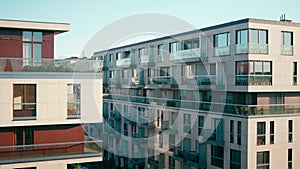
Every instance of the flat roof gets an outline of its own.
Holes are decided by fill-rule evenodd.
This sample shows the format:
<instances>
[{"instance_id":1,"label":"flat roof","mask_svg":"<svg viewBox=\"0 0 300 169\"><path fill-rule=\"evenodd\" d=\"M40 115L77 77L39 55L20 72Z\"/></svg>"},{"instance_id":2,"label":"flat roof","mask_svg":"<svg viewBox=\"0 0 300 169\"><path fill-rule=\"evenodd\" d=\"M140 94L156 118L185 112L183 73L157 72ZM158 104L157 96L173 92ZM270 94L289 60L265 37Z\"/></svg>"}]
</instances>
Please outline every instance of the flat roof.
<instances>
[{"instance_id":1,"label":"flat roof","mask_svg":"<svg viewBox=\"0 0 300 169\"><path fill-rule=\"evenodd\" d=\"M94 54L100 54L98 53L108 52L112 50L115 50L130 47L137 45L141 45L144 44L158 41L172 38L191 34L196 33L213 30L230 26L232 26L245 23L260 23L265 24L280 25L289 26L300 27L300 23L298 23L290 21L283 21L269 20L263 19L249 18L246 18L238 20L215 25L202 28L190 31L180 33L172 35L164 36L159 38L153 39L148 40L136 43L130 44L125 45L99 51L94 52Z\"/></svg>"},{"instance_id":2,"label":"flat roof","mask_svg":"<svg viewBox=\"0 0 300 169\"><path fill-rule=\"evenodd\" d=\"M64 23L48 22L32 21L16 20L0 19L0 28L5 28L18 29L27 30L25 29L36 30L41 30L54 31L56 35L57 34L69 31L70 27L70 24L68 23Z\"/></svg>"}]
</instances>

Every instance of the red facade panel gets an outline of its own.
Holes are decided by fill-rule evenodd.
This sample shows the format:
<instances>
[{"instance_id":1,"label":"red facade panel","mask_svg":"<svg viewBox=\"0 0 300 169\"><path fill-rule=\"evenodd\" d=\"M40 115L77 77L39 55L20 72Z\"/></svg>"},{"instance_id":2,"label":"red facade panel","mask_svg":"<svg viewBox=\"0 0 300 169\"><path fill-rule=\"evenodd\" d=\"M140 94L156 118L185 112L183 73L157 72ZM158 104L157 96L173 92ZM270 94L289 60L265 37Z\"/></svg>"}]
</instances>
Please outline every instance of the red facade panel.
<instances>
[{"instance_id":1,"label":"red facade panel","mask_svg":"<svg viewBox=\"0 0 300 169\"><path fill-rule=\"evenodd\" d=\"M23 54L22 47L22 38L21 31L11 30L0 30L0 58L22 58Z\"/></svg>"},{"instance_id":2,"label":"red facade panel","mask_svg":"<svg viewBox=\"0 0 300 169\"><path fill-rule=\"evenodd\" d=\"M54 33L52 32L50 33L43 33L43 37L42 50L42 58L49 58L53 59L54 57Z\"/></svg>"}]
</instances>

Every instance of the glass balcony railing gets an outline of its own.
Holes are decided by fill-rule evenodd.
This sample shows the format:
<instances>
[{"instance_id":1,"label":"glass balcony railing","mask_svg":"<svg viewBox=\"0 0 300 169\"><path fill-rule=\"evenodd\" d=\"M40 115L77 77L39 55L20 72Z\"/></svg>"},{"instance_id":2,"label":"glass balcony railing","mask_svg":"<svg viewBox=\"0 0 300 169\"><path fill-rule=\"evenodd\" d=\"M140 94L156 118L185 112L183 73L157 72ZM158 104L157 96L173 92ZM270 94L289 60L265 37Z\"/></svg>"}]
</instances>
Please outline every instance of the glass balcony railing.
<instances>
[{"instance_id":1,"label":"glass balcony railing","mask_svg":"<svg viewBox=\"0 0 300 169\"><path fill-rule=\"evenodd\" d=\"M283 55L292 56L293 54L293 46L281 46L281 54Z\"/></svg>"},{"instance_id":2,"label":"glass balcony railing","mask_svg":"<svg viewBox=\"0 0 300 169\"><path fill-rule=\"evenodd\" d=\"M213 52L214 52L213 55L216 56L226 56L230 55L230 46L224 46L222 47L214 47Z\"/></svg>"},{"instance_id":3,"label":"glass balcony railing","mask_svg":"<svg viewBox=\"0 0 300 169\"><path fill-rule=\"evenodd\" d=\"M74 58L64 59L42 59L38 60L34 59L12 58L0 58L0 72L100 72L103 67L103 62L100 60L91 60Z\"/></svg>"},{"instance_id":4,"label":"glass balcony railing","mask_svg":"<svg viewBox=\"0 0 300 169\"><path fill-rule=\"evenodd\" d=\"M140 61L142 61L139 63L144 64L149 64L154 63L153 58L150 57L150 55L144 55L140 57Z\"/></svg>"},{"instance_id":5,"label":"glass balcony railing","mask_svg":"<svg viewBox=\"0 0 300 169\"><path fill-rule=\"evenodd\" d=\"M153 77L149 78L149 84L171 84L171 78L172 80L171 76L155 76L157 77Z\"/></svg>"},{"instance_id":6,"label":"glass balcony railing","mask_svg":"<svg viewBox=\"0 0 300 169\"><path fill-rule=\"evenodd\" d=\"M165 98L143 97L137 96L117 95L105 95L104 99L117 101L115 100L119 100L131 102L140 104L144 104L146 106L159 106L167 108L173 108L178 109L182 108L197 111L201 110L203 111L207 111L219 113L239 115L247 116L256 115L262 115L285 114L291 114L300 113L300 104L277 104L255 105L247 105L235 104L225 103L207 102L203 101L183 100L171 99ZM134 101L130 101L134 98Z\"/></svg>"},{"instance_id":7,"label":"glass balcony railing","mask_svg":"<svg viewBox=\"0 0 300 169\"><path fill-rule=\"evenodd\" d=\"M59 160L64 159L76 158L93 157L102 156L102 140L96 140L94 141L72 142L62 142L58 143L40 144L25 145L11 146L0 146L0 164L5 164L21 162L36 161L51 160L55 160L55 159Z\"/></svg>"},{"instance_id":8,"label":"glass balcony railing","mask_svg":"<svg viewBox=\"0 0 300 169\"><path fill-rule=\"evenodd\" d=\"M207 61L207 57L201 57L200 54L200 50L199 48L195 48L195 49L182 50L174 52L170 54L170 60L179 60L183 61L190 60L198 59L197 62L198 60L201 61Z\"/></svg>"},{"instance_id":9,"label":"glass balcony railing","mask_svg":"<svg viewBox=\"0 0 300 169\"><path fill-rule=\"evenodd\" d=\"M272 85L272 75L236 75L236 80L235 84L237 85L246 86L250 85L251 86L267 86Z\"/></svg>"},{"instance_id":10,"label":"glass balcony railing","mask_svg":"<svg viewBox=\"0 0 300 169\"><path fill-rule=\"evenodd\" d=\"M268 44L262 44L256 43L258 44L238 44L235 46L236 54L248 54L246 53L255 54L268 54Z\"/></svg>"},{"instance_id":11,"label":"glass balcony railing","mask_svg":"<svg viewBox=\"0 0 300 169\"><path fill-rule=\"evenodd\" d=\"M120 59L116 61L116 65L119 66L125 67L128 66L128 68L131 64L131 58L122 58L124 59Z\"/></svg>"}]
</instances>

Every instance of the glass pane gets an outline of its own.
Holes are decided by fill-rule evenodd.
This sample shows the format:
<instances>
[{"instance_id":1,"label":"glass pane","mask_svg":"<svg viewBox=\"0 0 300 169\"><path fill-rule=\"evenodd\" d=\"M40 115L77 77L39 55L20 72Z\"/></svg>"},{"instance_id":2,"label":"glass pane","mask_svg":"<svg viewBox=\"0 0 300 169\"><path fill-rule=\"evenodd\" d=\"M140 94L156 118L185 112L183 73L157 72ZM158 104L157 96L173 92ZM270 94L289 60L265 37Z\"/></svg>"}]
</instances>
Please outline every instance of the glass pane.
<instances>
[{"instance_id":1,"label":"glass pane","mask_svg":"<svg viewBox=\"0 0 300 169\"><path fill-rule=\"evenodd\" d=\"M250 30L250 43L258 43L258 30Z\"/></svg>"},{"instance_id":2,"label":"glass pane","mask_svg":"<svg viewBox=\"0 0 300 169\"><path fill-rule=\"evenodd\" d=\"M32 32L28 31L23 31L23 41L32 41Z\"/></svg>"},{"instance_id":3,"label":"glass pane","mask_svg":"<svg viewBox=\"0 0 300 169\"><path fill-rule=\"evenodd\" d=\"M258 75L262 75L263 69L262 71L263 63L264 62L260 62L259 61L255 62L255 74Z\"/></svg>"},{"instance_id":4,"label":"glass pane","mask_svg":"<svg viewBox=\"0 0 300 169\"><path fill-rule=\"evenodd\" d=\"M271 75L271 62L264 62L264 74L267 75Z\"/></svg>"},{"instance_id":5,"label":"glass pane","mask_svg":"<svg viewBox=\"0 0 300 169\"><path fill-rule=\"evenodd\" d=\"M23 43L23 58L26 60L23 62L27 61L32 58L32 45L29 43Z\"/></svg>"},{"instance_id":6,"label":"glass pane","mask_svg":"<svg viewBox=\"0 0 300 169\"><path fill-rule=\"evenodd\" d=\"M32 129L25 129L25 145L29 145L33 144L33 133Z\"/></svg>"},{"instance_id":7,"label":"glass pane","mask_svg":"<svg viewBox=\"0 0 300 169\"><path fill-rule=\"evenodd\" d=\"M33 32L33 41L36 42L42 42L42 32Z\"/></svg>"},{"instance_id":8,"label":"glass pane","mask_svg":"<svg viewBox=\"0 0 300 169\"><path fill-rule=\"evenodd\" d=\"M248 30L244 30L242 31L241 32L241 36L240 34L241 38L241 44L247 44L248 42Z\"/></svg>"},{"instance_id":9,"label":"glass pane","mask_svg":"<svg viewBox=\"0 0 300 169\"><path fill-rule=\"evenodd\" d=\"M36 85L25 85L26 93L26 100L23 102L28 103L36 103Z\"/></svg>"},{"instance_id":10,"label":"glass pane","mask_svg":"<svg viewBox=\"0 0 300 169\"><path fill-rule=\"evenodd\" d=\"M258 135L263 134L265 134L265 122L258 122L257 127L257 133Z\"/></svg>"},{"instance_id":11,"label":"glass pane","mask_svg":"<svg viewBox=\"0 0 300 169\"><path fill-rule=\"evenodd\" d=\"M210 75L216 75L216 64L211 64L210 67Z\"/></svg>"},{"instance_id":12,"label":"glass pane","mask_svg":"<svg viewBox=\"0 0 300 169\"><path fill-rule=\"evenodd\" d=\"M265 30L260 30L259 33L259 43L262 44L267 44L267 31Z\"/></svg>"},{"instance_id":13,"label":"glass pane","mask_svg":"<svg viewBox=\"0 0 300 169\"><path fill-rule=\"evenodd\" d=\"M254 62L252 61L250 61L250 75L254 75Z\"/></svg>"},{"instance_id":14,"label":"glass pane","mask_svg":"<svg viewBox=\"0 0 300 169\"><path fill-rule=\"evenodd\" d=\"M34 60L41 60L42 56L42 45L40 44L34 44Z\"/></svg>"}]
</instances>

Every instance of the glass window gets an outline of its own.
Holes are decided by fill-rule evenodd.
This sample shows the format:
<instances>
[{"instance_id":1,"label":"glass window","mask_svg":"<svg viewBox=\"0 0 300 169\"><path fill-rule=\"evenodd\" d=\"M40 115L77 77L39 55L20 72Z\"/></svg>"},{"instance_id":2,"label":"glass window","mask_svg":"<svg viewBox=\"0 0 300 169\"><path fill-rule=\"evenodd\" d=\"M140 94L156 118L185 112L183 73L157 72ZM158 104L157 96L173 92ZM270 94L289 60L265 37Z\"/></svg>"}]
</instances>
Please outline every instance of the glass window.
<instances>
[{"instance_id":1,"label":"glass window","mask_svg":"<svg viewBox=\"0 0 300 169\"><path fill-rule=\"evenodd\" d=\"M172 42L174 43L170 43L169 46L169 52L172 53L178 50L178 42Z\"/></svg>"},{"instance_id":2,"label":"glass window","mask_svg":"<svg viewBox=\"0 0 300 169\"><path fill-rule=\"evenodd\" d=\"M257 169L269 169L269 151L264 151L266 152L257 152Z\"/></svg>"},{"instance_id":3,"label":"glass window","mask_svg":"<svg viewBox=\"0 0 300 169\"><path fill-rule=\"evenodd\" d=\"M289 120L288 123L288 142L292 142L293 140L293 120Z\"/></svg>"},{"instance_id":4,"label":"glass window","mask_svg":"<svg viewBox=\"0 0 300 169\"><path fill-rule=\"evenodd\" d=\"M214 47L221 47L230 46L230 33L228 32L229 33L225 33L214 35Z\"/></svg>"},{"instance_id":5,"label":"glass window","mask_svg":"<svg viewBox=\"0 0 300 169\"><path fill-rule=\"evenodd\" d=\"M270 144L274 144L274 136L275 138L274 129L274 121L271 121L270 124Z\"/></svg>"},{"instance_id":6,"label":"glass window","mask_svg":"<svg viewBox=\"0 0 300 169\"><path fill-rule=\"evenodd\" d=\"M183 131L187 133L190 133L191 127L191 115L189 114L184 114L183 119L184 126Z\"/></svg>"},{"instance_id":7,"label":"glass window","mask_svg":"<svg viewBox=\"0 0 300 169\"><path fill-rule=\"evenodd\" d=\"M34 57L33 55L35 62L37 60L41 60L42 56L42 44L34 44L34 49L33 47L34 53Z\"/></svg>"},{"instance_id":8,"label":"glass window","mask_svg":"<svg viewBox=\"0 0 300 169\"><path fill-rule=\"evenodd\" d=\"M230 149L230 169L241 169L241 152L236 150Z\"/></svg>"},{"instance_id":9,"label":"glass window","mask_svg":"<svg viewBox=\"0 0 300 169\"><path fill-rule=\"evenodd\" d=\"M204 126L204 116L198 116L198 135L200 136Z\"/></svg>"},{"instance_id":10,"label":"glass window","mask_svg":"<svg viewBox=\"0 0 300 169\"><path fill-rule=\"evenodd\" d=\"M223 168L224 164L223 165L224 161L224 148L219 146L215 146L211 145L211 165L221 168Z\"/></svg>"},{"instance_id":11,"label":"glass window","mask_svg":"<svg viewBox=\"0 0 300 169\"><path fill-rule=\"evenodd\" d=\"M271 71L271 62L263 62L263 67L264 65L263 70L264 73L262 74L267 75L271 75L272 74Z\"/></svg>"},{"instance_id":12,"label":"glass window","mask_svg":"<svg viewBox=\"0 0 300 169\"><path fill-rule=\"evenodd\" d=\"M259 30L259 43L262 44L267 44L267 31L265 30Z\"/></svg>"},{"instance_id":13,"label":"glass window","mask_svg":"<svg viewBox=\"0 0 300 169\"><path fill-rule=\"evenodd\" d=\"M42 42L42 35L43 37L42 32L33 32L33 41L36 42Z\"/></svg>"},{"instance_id":14,"label":"glass window","mask_svg":"<svg viewBox=\"0 0 300 169\"><path fill-rule=\"evenodd\" d=\"M288 149L288 169L292 169L292 149Z\"/></svg>"},{"instance_id":15,"label":"glass window","mask_svg":"<svg viewBox=\"0 0 300 169\"><path fill-rule=\"evenodd\" d=\"M34 138L33 129L31 128L18 128L14 130L15 134L16 140L16 145L32 145L34 142Z\"/></svg>"},{"instance_id":16,"label":"glass window","mask_svg":"<svg viewBox=\"0 0 300 169\"><path fill-rule=\"evenodd\" d=\"M14 84L13 87L13 110L14 110L13 114L13 118L16 119L27 119L27 118L31 119L36 117L36 85L34 84Z\"/></svg>"},{"instance_id":17,"label":"glass window","mask_svg":"<svg viewBox=\"0 0 300 169\"><path fill-rule=\"evenodd\" d=\"M23 41L32 41L32 32L30 31L23 31Z\"/></svg>"},{"instance_id":18,"label":"glass window","mask_svg":"<svg viewBox=\"0 0 300 169\"><path fill-rule=\"evenodd\" d=\"M263 62L257 61L255 63L255 74L258 75L262 75L263 73Z\"/></svg>"},{"instance_id":19,"label":"glass window","mask_svg":"<svg viewBox=\"0 0 300 169\"><path fill-rule=\"evenodd\" d=\"M230 143L234 143L234 120L230 120Z\"/></svg>"},{"instance_id":20,"label":"glass window","mask_svg":"<svg viewBox=\"0 0 300 169\"><path fill-rule=\"evenodd\" d=\"M237 30L236 44L248 44L248 30L239 30L238 32Z\"/></svg>"},{"instance_id":21,"label":"glass window","mask_svg":"<svg viewBox=\"0 0 300 169\"><path fill-rule=\"evenodd\" d=\"M267 30L260 30L254 29L250 29L250 36L249 43L255 44L259 43L260 44L268 44L268 34Z\"/></svg>"},{"instance_id":22,"label":"glass window","mask_svg":"<svg viewBox=\"0 0 300 169\"><path fill-rule=\"evenodd\" d=\"M67 112L68 118L78 118L80 117L80 113L81 95L80 97L81 92L81 88L80 84L68 84L67 87L67 97L68 99L67 104L68 108Z\"/></svg>"},{"instance_id":23,"label":"glass window","mask_svg":"<svg viewBox=\"0 0 300 169\"><path fill-rule=\"evenodd\" d=\"M210 64L210 75L216 75L216 64Z\"/></svg>"},{"instance_id":24,"label":"glass window","mask_svg":"<svg viewBox=\"0 0 300 169\"><path fill-rule=\"evenodd\" d=\"M139 57L146 55L145 50L145 48L141 48L140 50L139 48Z\"/></svg>"},{"instance_id":25,"label":"glass window","mask_svg":"<svg viewBox=\"0 0 300 169\"><path fill-rule=\"evenodd\" d=\"M257 125L257 145L265 145L265 141L266 127L266 122L258 122Z\"/></svg>"},{"instance_id":26,"label":"glass window","mask_svg":"<svg viewBox=\"0 0 300 169\"><path fill-rule=\"evenodd\" d=\"M246 61L238 61L237 64L237 75L247 75L248 73L248 62Z\"/></svg>"},{"instance_id":27,"label":"glass window","mask_svg":"<svg viewBox=\"0 0 300 169\"><path fill-rule=\"evenodd\" d=\"M258 30L250 30L250 43L258 43L259 42L258 37Z\"/></svg>"},{"instance_id":28,"label":"glass window","mask_svg":"<svg viewBox=\"0 0 300 169\"><path fill-rule=\"evenodd\" d=\"M237 144L240 145L241 145L241 141L242 131L242 123L243 122L239 121L237 123Z\"/></svg>"},{"instance_id":29,"label":"glass window","mask_svg":"<svg viewBox=\"0 0 300 169\"><path fill-rule=\"evenodd\" d=\"M23 43L23 57L24 61L23 63L24 67L26 65L30 65L32 56L32 44L30 43Z\"/></svg>"},{"instance_id":30,"label":"glass window","mask_svg":"<svg viewBox=\"0 0 300 169\"><path fill-rule=\"evenodd\" d=\"M293 32L281 32L281 45L286 46L293 46Z\"/></svg>"}]
</instances>

